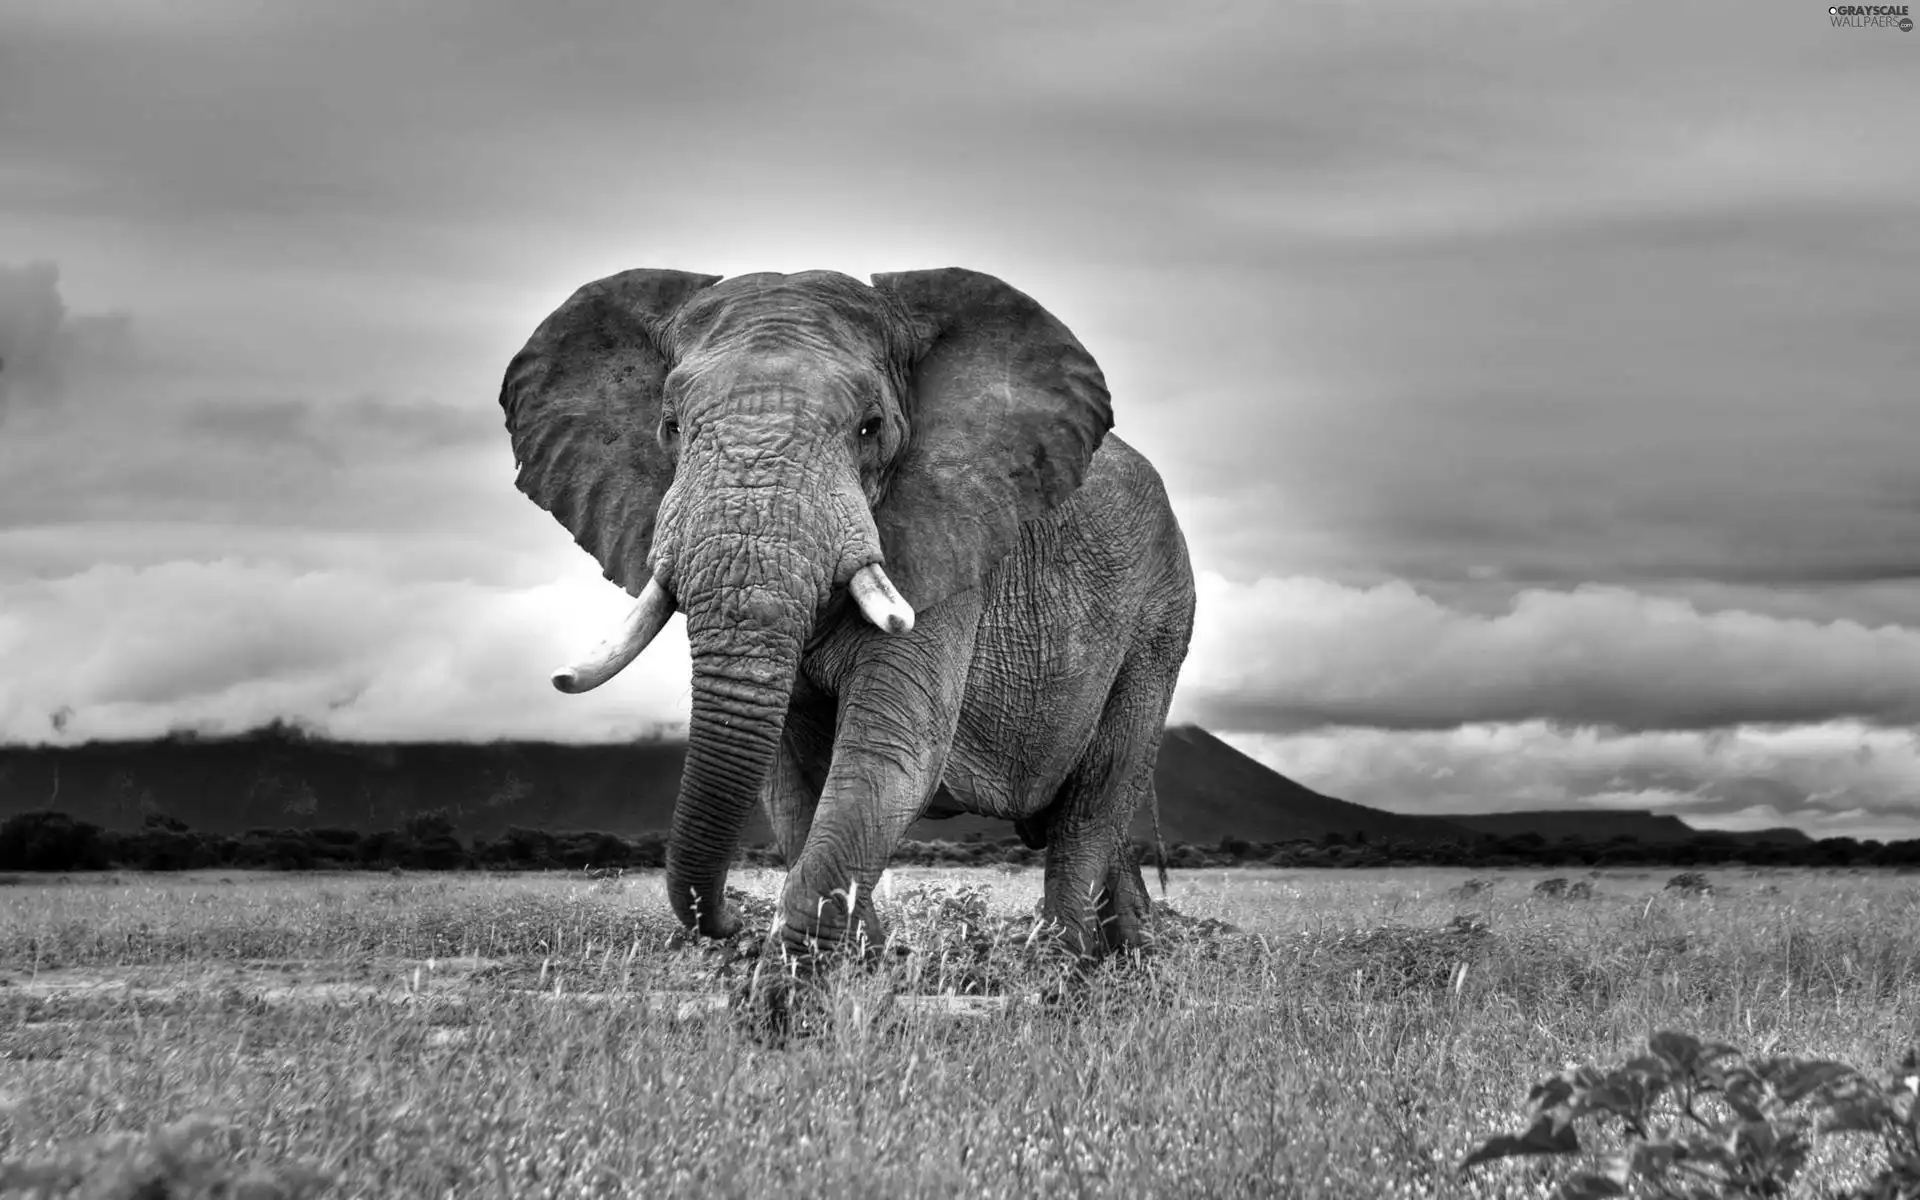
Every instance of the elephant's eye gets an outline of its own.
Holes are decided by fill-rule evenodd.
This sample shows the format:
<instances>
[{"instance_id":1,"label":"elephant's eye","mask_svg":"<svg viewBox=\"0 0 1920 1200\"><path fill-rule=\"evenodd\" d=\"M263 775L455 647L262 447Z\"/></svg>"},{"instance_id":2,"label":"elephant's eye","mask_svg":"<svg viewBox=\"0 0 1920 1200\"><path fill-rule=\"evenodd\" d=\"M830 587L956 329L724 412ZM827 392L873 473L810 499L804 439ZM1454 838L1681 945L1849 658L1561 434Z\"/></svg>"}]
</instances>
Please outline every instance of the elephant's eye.
<instances>
[{"instance_id":1,"label":"elephant's eye","mask_svg":"<svg viewBox=\"0 0 1920 1200\"><path fill-rule=\"evenodd\" d=\"M861 439L870 439L877 435L881 427L882 422L880 417L876 415L867 417L859 427L858 434Z\"/></svg>"},{"instance_id":2,"label":"elephant's eye","mask_svg":"<svg viewBox=\"0 0 1920 1200\"><path fill-rule=\"evenodd\" d=\"M664 441L671 441L677 439L680 433L679 423L675 417L670 415L662 418L659 430L660 438Z\"/></svg>"}]
</instances>

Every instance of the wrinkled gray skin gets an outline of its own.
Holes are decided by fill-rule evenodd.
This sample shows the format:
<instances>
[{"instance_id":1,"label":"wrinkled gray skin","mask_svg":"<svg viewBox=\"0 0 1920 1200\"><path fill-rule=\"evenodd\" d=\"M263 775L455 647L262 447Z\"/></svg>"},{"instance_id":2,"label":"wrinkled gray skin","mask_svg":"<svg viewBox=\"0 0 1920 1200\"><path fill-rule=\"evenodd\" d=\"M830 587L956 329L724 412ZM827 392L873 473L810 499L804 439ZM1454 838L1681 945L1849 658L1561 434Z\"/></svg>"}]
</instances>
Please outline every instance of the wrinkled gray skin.
<instances>
[{"instance_id":1,"label":"wrinkled gray skin","mask_svg":"<svg viewBox=\"0 0 1920 1200\"><path fill-rule=\"evenodd\" d=\"M670 903L684 924L720 938L740 928L723 898L727 866L756 798L764 805L789 868L777 938L796 951L838 943L853 928L882 943L871 891L906 829L916 818L970 812L1011 819L1030 845L1046 848L1044 911L1086 957L1140 942L1149 898L1126 836L1138 804L1151 800L1159 736L1193 624L1194 587L1184 540L1155 469L1115 436L1102 373L1069 331L1031 299L990 275L948 268L876 276L871 287L833 271L720 277L635 269L584 286L542 324L508 369L501 397L524 492L554 515L630 594L655 576L686 616L693 671L689 747L667 855ZM909 633L880 632L848 600L849 577L878 561L918 616Z\"/></svg>"}]
</instances>

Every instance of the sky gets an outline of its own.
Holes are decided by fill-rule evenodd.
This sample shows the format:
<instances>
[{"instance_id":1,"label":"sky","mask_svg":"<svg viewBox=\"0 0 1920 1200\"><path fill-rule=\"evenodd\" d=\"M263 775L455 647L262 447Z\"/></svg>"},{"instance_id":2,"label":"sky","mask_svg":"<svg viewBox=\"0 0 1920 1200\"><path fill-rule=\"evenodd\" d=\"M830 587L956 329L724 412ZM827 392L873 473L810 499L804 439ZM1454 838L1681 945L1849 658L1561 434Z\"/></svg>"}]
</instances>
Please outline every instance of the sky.
<instances>
[{"instance_id":1,"label":"sky","mask_svg":"<svg viewBox=\"0 0 1920 1200\"><path fill-rule=\"evenodd\" d=\"M695 5L17 0L0 13L0 740L30 743L239 730L279 717L352 739L631 738L685 723L689 664L680 621L619 679L584 697L554 693L547 674L597 640L629 603L556 523L519 494L496 397L504 367L538 322L581 283L631 267L869 273L957 265L996 274L1045 303L1102 363L1121 434L1165 477L1199 576L1199 622L1173 710L1320 791L1403 813L1592 806L1654 809L1711 829L1794 825L1818 836L1920 837L1920 165L1909 120L1920 98L1920 31L1833 28L1824 6L1447 0L1337 4L712 0Z\"/></svg>"}]
</instances>

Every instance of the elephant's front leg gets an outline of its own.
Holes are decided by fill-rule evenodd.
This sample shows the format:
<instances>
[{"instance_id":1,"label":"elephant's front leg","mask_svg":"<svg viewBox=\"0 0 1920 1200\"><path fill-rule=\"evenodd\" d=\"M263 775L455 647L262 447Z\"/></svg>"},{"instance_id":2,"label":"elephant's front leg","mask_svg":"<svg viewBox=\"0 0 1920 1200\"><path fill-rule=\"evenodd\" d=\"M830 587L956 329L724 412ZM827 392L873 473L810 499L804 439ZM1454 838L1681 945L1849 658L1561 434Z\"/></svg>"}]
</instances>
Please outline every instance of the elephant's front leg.
<instances>
[{"instance_id":1,"label":"elephant's front leg","mask_svg":"<svg viewBox=\"0 0 1920 1200\"><path fill-rule=\"evenodd\" d=\"M968 595L924 613L911 635L863 635L853 647L838 683L840 698L832 759L809 832L785 886L780 937L789 949L803 954L864 938L868 949L877 949L885 938L870 897L906 829L923 813L942 777L959 718L978 615L977 600Z\"/></svg>"}]
</instances>

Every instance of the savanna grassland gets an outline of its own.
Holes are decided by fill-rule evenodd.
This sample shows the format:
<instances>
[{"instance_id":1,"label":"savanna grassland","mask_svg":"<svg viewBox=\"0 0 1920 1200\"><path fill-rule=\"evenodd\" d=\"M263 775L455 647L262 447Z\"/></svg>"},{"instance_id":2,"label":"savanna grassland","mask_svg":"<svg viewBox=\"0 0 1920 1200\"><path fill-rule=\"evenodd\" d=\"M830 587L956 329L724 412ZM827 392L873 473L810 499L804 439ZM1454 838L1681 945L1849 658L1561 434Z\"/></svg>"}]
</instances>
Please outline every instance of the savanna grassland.
<instances>
[{"instance_id":1,"label":"savanna grassland","mask_svg":"<svg viewBox=\"0 0 1920 1200\"><path fill-rule=\"evenodd\" d=\"M657 873L600 880L576 875L254 875L21 877L0 889L0 1163L55 1195L686 1196L1520 1196L1545 1194L1544 1172L1503 1162L1460 1176L1454 1166L1486 1136L1522 1126L1528 1087L1569 1063L1626 1059L1658 1028L1679 1028L1754 1052L1834 1058L1879 1074L1920 1040L1920 876L1715 870L1711 896L1663 889L1671 870L1573 874L1571 895L1535 892L1549 871L1176 871L1152 956L1099 970L1067 1003L1040 1003L1063 969L1033 930L1038 871L901 869L880 899L900 946L878 970L834 975L804 1035L773 1045L744 1028L719 1000L753 965L723 947L676 945ZM1820 1146L1814 1176L1835 1180L1860 1167L1860 1151L1838 1137ZM748 871L734 877L749 915L763 919L778 876ZM174 1191L137 1191L149 1177L171 1177ZM230 1191L194 1191L199 1177L229 1181Z\"/></svg>"}]
</instances>

